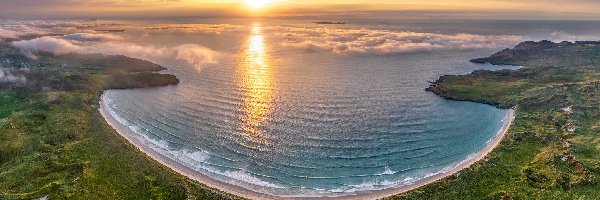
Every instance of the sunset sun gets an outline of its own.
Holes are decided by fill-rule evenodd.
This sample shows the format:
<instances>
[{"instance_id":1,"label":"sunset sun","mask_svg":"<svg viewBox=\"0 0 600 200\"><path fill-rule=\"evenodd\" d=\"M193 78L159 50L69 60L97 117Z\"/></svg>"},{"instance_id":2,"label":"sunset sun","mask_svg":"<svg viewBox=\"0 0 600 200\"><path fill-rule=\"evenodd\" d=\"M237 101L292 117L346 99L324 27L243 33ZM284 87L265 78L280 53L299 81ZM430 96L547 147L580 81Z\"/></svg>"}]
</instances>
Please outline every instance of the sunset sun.
<instances>
[{"instance_id":1,"label":"sunset sun","mask_svg":"<svg viewBox=\"0 0 600 200\"><path fill-rule=\"evenodd\" d=\"M254 9L259 9L264 7L271 1L269 0L244 0L245 4L250 7Z\"/></svg>"}]
</instances>

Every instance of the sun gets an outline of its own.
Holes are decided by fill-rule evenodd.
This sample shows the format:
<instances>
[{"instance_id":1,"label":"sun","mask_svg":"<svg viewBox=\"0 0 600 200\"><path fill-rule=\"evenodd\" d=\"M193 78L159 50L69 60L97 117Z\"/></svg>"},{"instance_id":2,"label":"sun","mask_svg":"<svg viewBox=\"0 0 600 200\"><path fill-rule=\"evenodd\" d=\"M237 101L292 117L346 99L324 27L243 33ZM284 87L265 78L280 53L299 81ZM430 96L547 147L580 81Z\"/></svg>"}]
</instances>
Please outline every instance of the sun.
<instances>
[{"instance_id":1,"label":"sun","mask_svg":"<svg viewBox=\"0 0 600 200\"><path fill-rule=\"evenodd\" d=\"M269 0L244 0L245 4L250 7L254 9L258 9L263 8L271 1Z\"/></svg>"}]
</instances>

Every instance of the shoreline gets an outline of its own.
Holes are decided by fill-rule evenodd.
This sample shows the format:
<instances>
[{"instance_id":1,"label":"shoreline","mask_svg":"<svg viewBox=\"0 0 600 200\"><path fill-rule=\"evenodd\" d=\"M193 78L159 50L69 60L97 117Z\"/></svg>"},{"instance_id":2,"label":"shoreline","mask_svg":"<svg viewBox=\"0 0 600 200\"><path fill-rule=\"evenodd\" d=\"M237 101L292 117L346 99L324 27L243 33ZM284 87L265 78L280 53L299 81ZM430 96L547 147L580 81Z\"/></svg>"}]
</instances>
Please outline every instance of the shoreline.
<instances>
[{"instance_id":1,"label":"shoreline","mask_svg":"<svg viewBox=\"0 0 600 200\"><path fill-rule=\"evenodd\" d=\"M368 197L371 199L379 199L389 197L407 192L433 183L456 174L465 169L469 168L474 164L482 160L497 147L498 147L506 135L509 131L515 119L516 115L515 109L510 108L512 109L508 109L507 113L504 119L504 123L502 127L495 136L492 140L490 140L485 148L475 153L477 155L468 160L463 160L465 161L456 166L447 172L438 174L427 178L422 179L410 185L403 186L398 188L393 188L385 190L378 191L374 191L373 197Z\"/></svg>"},{"instance_id":2,"label":"shoreline","mask_svg":"<svg viewBox=\"0 0 600 200\"><path fill-rule=\"evenodd\" d=\"M196 181L209 187L216 189L220 191L247 198L258 199L276 199L276 197L265 194L261 194L241 187L215 180L207 176L195 171L190 168L178 163L167 157L159 153L147 146L134 135L138 135L123 124L117 121L110 113L104 105L104 100L105 94L102 94L99 109L101 114L109 125L113 127L118 134L125 139L148 157L181 175Z\"/></svg>"},{"instance_id":3,"label":"shoreline","mask_svg":"<svg viewBox=\"0 0 600 200\"><path fill-rule=\"evenodd\" d=\"M99 111L109 125L113 127L119 135L128 141L144 154L149 157L168 168L186 177L220 191L246 198L253 199L352 199L379 199L389 197L410 191L430 184L455 174L482 160L498 146L507 134L515 118L515 109L509 109L504 119L504 123L502 127L494 137L487 143L486 147L479 151L474 153L473 157L455 166L450 170L446 172L437 174L417 181L409 185L388 189L372 191L367 191L353 195L334 197L281 197L260 193L238 186L213 179L175 161L157 152L145 145L134 135L138 135L124 125L117 121L110 113L104 105L104 100L105 94L102 94L99 109Z\"/></svg>"}]
</instances>

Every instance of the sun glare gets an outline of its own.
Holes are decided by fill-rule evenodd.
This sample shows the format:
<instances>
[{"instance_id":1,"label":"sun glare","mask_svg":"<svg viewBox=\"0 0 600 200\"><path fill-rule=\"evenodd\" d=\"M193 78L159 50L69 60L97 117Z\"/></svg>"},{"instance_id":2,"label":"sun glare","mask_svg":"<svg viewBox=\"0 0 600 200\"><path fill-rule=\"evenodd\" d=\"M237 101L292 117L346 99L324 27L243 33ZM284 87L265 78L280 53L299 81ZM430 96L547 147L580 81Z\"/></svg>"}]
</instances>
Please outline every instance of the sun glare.
<instances>
[{"instance_id":1,"label":"sun glare","mask_svg":"<svg viewBox=\"0 0 600 200\"><path fill-rule=\"evenodd\" d=\"M259 9L264 7L271 1L269 0L244 0L245 4L250 7L254 9Z\"/></svg>"}]
</instances>

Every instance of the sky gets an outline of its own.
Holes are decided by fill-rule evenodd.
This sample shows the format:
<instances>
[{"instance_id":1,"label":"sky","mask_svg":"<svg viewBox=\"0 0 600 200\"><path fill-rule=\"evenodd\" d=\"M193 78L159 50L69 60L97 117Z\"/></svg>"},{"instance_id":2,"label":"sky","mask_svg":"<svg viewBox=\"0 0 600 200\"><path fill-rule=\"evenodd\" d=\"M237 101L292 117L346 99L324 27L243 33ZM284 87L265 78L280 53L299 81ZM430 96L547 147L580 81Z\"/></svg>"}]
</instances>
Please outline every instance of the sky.
<instances>
[{"instance_id":1,"label":"sky","mask_svg":"<svg viewBox=\"0 0 600 200\"><path fill-rule=\"evenodd\" d=\"M336 16L340 18L347 16L370 18L437 18L446 19L450 18L465 19L571 19L594 20L600 19L600 1L596 0L430 0L426 1L420 0L271 0L265 8L252 8L243 2L246 0L0 0L0 18L53 18L76 17L220 17L229 16L252 17L295 17L318 16Z\"/></svg>"}]
</instances>

